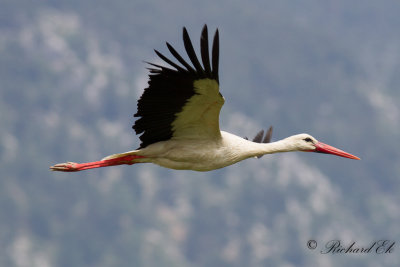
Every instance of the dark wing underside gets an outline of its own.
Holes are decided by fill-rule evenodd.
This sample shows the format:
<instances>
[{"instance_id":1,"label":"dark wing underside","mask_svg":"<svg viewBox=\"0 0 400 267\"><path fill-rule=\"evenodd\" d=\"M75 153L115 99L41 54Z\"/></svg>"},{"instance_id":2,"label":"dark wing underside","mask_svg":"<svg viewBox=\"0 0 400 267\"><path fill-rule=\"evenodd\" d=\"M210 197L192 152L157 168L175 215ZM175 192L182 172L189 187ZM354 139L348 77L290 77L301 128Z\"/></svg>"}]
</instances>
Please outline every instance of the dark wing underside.
<instances>
[{"instance_id":1,"label":"dark wing underside","mask_svg":"<svg viewBox=\"0 0 400 267\"><path fill-rule=\"evenodd\" d=\"M219 112L224 102L223 98L219 91L218 63L219 59L219 35L217 29L214 37L212 51L212 59L210 64L208 44L208 33L206 24L202 31L200 43L201 49L201 57L203 65L199 62L186 29L183 27L183 39L186 51L193 66L186 62L168 42L167 46L170 52L181 65L172 61L156 50L156 54L170 66L166 67L151 63L148 85L138 102L138 111L134 116L139 118L132 127L137 134L141 134L140 138L141 142L140 148L144 148L150 144L175 138L207 138L220 136L219 125Z\"/></svg>"}]
</instances>

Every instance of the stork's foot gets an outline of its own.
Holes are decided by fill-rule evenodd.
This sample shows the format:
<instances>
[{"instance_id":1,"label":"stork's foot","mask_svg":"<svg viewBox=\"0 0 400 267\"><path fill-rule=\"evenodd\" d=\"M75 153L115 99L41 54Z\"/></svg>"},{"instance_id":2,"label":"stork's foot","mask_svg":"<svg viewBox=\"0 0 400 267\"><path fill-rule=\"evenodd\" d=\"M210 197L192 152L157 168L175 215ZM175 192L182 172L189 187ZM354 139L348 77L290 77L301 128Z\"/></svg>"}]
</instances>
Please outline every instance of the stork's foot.
<instances>
[{"instance_id":1,"label":"stork's foot","mask_svg":"<svg viewBox=\"0 0 400 267\"><path fill-rule=\"evenodd\" d=\"M78 166L80 164L72 162L68 162L66 163L61 163L54 165L49 168L53 171L71 172L78 171L79 171Z\"/></svg>"}]
</instances>

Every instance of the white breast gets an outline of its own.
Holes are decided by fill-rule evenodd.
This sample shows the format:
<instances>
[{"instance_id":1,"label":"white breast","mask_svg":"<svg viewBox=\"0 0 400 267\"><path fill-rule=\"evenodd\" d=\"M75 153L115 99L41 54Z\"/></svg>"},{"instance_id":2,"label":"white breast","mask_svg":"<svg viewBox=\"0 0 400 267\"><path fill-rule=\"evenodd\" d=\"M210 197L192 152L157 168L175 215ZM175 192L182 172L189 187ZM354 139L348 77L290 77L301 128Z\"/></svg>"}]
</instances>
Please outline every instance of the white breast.
<instances>
[{"instance_id":1,"label":"white breast","mask_svg":"<svg viewBox=\"0 0 400 267\"><path fill-rule=\"evenodd\" d=\"M193 140L176 140L172 139L167 141L155 143L141 150L140 154L147 157L148 161L164 167L175 169L186 169L200 171L208 171L225 167L252 156L246 151L250 151L254 144L254 143L229 133L221 131L221 139L207 139L201 140L197 139Z\"/></svg>"}]
</instances>

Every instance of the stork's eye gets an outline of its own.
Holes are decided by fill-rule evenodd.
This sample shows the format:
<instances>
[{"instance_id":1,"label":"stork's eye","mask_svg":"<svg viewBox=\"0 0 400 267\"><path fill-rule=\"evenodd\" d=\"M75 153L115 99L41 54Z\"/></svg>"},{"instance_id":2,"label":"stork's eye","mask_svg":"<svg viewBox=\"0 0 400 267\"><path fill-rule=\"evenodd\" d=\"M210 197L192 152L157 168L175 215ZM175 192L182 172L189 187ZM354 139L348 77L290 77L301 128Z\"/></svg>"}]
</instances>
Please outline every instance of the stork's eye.
<instances>
[{"instance_id":1,"label":"stork's eye","mask_svg":"<svg viewBox=\"0 0 400 267\"><path fill-rule=\"evenodd\" d=\"M312 139L308 137L302 140L304 140L304 141L313 143Z\"/></svg>"}]
</instances>

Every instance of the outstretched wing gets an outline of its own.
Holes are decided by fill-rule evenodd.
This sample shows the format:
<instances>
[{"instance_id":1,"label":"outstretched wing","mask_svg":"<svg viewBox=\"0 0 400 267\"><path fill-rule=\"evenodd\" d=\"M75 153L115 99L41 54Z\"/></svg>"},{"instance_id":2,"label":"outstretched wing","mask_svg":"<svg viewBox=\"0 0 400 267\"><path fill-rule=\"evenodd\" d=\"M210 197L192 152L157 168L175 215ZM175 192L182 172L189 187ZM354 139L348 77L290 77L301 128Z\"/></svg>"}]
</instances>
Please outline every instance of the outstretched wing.
<instances>
[{"instance_id":1,"label":"outstretched wing","mask_svg":"<svg viewBox=\"0 0 400 267\"><path fill-rule=\"evenodd\" d=\"M217 28L213 40L211 64L210 65L207 25L203 27L200 41L202 65L197 57L186 29L183 27L183 38L185 49L193 66L186 62L168 42L167 46L170 52L181 65L172 61L156 50L155 53L171 67L166 67L151 63L148 85L138 102L138 111L134 116L139 118L132 127L137 134L141 134L140 138L141 142L140 149L150 144L171 139L200 139L221 138L219 126L219 115L224 99L219 91L218 63L219 59L219 34Z\"/></svg>"}]
</instances>

